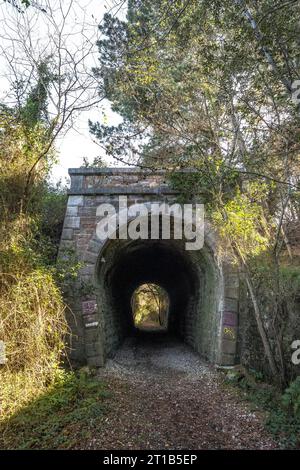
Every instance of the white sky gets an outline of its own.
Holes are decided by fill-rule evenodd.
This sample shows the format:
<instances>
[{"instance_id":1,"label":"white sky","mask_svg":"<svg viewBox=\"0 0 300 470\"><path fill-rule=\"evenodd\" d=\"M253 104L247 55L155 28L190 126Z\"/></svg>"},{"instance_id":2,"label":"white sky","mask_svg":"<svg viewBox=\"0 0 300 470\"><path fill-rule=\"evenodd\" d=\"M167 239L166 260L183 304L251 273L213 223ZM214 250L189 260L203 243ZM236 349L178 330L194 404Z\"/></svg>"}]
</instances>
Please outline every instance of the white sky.
<instances>
[{"instance_id":1,"label":"white sky","mask_svg":"<svg viewBox=\"0 0 300 470\"><path fill-rule=\"evenodd\" d=\"M67 169L73 167L79 167L82 163L84 157L91 161L97 156L101 156L108 166L117 166L117 162L105 156L104 152L93 140L88 128L88 119L103 122L103 113L105 116L105 123L111 125L116 125L121 122L121 117L112 111L109 102L105 101L97 108L82 112L76 119L74 128L68 131L67 135L62 135L56 142L56 146L59 156L59 163L53 168L52 175L52 180L57 181L61 179L63 182L68 175ZM104 13L108 11L115 6L118 16L124 18L126 14L126 3L119 11L120 0L76 0L72 17L80 23L80 19L84 14L85 19L91 26L91 32L95 27L95 41L96 37L97 26L102 20ZM5 26L13 16L18 14L12 6L0 0L0 29L5 31ZM6 66L4 57L0 57L0 100L2 101L6 95L9 88L9 84L6 77ZM36 34L36 38L42 38L41 41L45 40L45 32L44 15L38 12L38 22L34 25L37 29ZM87 62L92 67L96 64L99 55L96 45L94 52ZM76 48L76 41L80 42L80 35L75 34L73 38L73 44ZM43 4L43 0L40 0L35 3ZM63 3L64 7L70 0Z\"/></svg>"},{"instance_id":2,"label":"white sky","mask_svg":"<svg viewBox=\"0 0 300 470\"><path fill-rule=\"evenodd\" d=\"M101 113L99 109L95 109L93 110L85 111L77 118L75 128L68 131L68 133L57 140L56 147L59 153L59 163L53 167L52 176L53 181L57 181L65 178L68 174L68 168L75 168L81 166L84 157L86 157L91 163L96 156L101 156L107 165L108 166L118 166L118 162L106 156L103 149L93 142L93 136L89 133L88 124L88 119L101 122ZM121 122L120 116L112 112L108 101L101 108L105 107L105 111L107 118L107 124L116 125Z\"/></svg>"}]
</instances>

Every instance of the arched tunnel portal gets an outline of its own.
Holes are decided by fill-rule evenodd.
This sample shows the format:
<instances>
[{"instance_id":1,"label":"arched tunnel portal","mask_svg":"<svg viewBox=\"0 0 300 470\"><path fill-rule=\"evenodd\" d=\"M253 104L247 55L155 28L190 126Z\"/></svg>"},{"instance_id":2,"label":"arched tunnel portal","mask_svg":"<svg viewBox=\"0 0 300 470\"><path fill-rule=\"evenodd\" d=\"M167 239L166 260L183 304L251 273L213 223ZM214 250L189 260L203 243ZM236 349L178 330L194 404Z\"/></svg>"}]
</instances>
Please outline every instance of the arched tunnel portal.
<instances>
[{"instance_id":1,"label":"arched tunnel portal","mask_svg":"<svg viewBox=\"0 0 300 470\"><path fill-rule=\"evenodd\" d=\"M154 283L164 288L169 297L169 313L168 330L170 334L175 335L187 343L209 360L215 360L216 343L218 339L217 326L219 322L218 313L218 296L221 280L212 255L207 248L194 253L185 250L183 241L163 240L154 241L150 240L130 241L110 240L101 252L97 272L98 297L101 301L101 308L104 321L104 338L106 355L111 355L126 336L135 334L131 298L136 288L145 283Z\"/></svg>"},{"instance_id":2,"label":"arched tunnel portal","mask_svg":"<svg viewBox=\"0 0 300 470\"><path fill-rule=\"evenodd\" d=\"M217 238L208 221L205 222L204 245L200 250L186 250L185 239L113 239L99 240L97 233L98 216L97 211L99 205L108 203L117 209L120 195L126 195L129 206L137 203L166 202L174 203L177 195L167 184L164 172L143 172L137 169L91 168L70 169L71 184L61 241L59 256L64 257L70 250L82 264L78 277L69 288L68 301L71 308L68 317L71 330L71 358L74 363L87 363L91 366L104 366L107 358L112 356L124 339L137 333L134 325L131 299L136 288L145 283L153 283L166 290L169 300L169 306L167 327L169 335L174 335L186 342L205 359L212 363L225 366L235 364L238 327L238 299L239 293L238 278L235 267L227 260L221 259L216 248Z\"/></svg>"}]
</instances>

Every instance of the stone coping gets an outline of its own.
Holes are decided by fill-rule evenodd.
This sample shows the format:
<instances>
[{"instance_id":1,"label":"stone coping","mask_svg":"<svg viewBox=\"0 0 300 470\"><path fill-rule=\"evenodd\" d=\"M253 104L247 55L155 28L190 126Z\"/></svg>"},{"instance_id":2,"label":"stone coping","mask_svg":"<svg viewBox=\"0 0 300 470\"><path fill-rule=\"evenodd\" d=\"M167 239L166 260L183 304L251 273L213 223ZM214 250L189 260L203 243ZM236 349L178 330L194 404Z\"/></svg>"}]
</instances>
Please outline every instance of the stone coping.
<instances>
[{"instance_id":1,"label":"stone coping","mask_svg":"<svg viewBox=\"0 0 300 470\"><path fill-rule=\"evenodd\" d=\"M168 175L168 170L149 170L136 167L120 167L89 168L81 167L79 168L70 168L68 171L71 178L71 187L68 191L68 195L89 195L91 196L100 195L177 195L179 191L172 189L164 180L155 185L147 184L147 178L151 179L156 177L161 178ZM109 177L114 178L124 178L121 184L117 182L109 184L101 181L103 177L105 181ZM99 179L100 184L93 184L86 185L85 182L94 177ZM176 173L183 173L190 174L196 171L192 169L183 169L181 170L176 170ZM136 177L139 180L134 183L126 182L126 178Z\"/></svg>"},{"instance_id":2,"label":"stone coping","mask_svg":"<svg viewBox=\"0 0 300 470\"><path fill-rule=\"evenodd\" d=\"M78 168L69 168L68 172L70 176L81 175L85 176L96 175L132 175L136 174L161 175L165 175L169 172L166 170L155 170L145 169L137 167L105 167L101 168L93 167L89 168L82 167ZM197 170L190 168L187 169L175 170L174 173L192 173L197 172Z\"/></svg>"},{"instance_id":3,"label":"stone coping","mask_svg":"<svg viewBox=\"0 0 300 470\"><path fill-rule=\"evenodd\" d=\"M148 188L141 186L137 186L133 188L126 186L122 186L114 188L97 188L75 189L68 189L68 195L84 195L88 196L103 195L145 195L143 194L152 195L175 195L179 194L179 192L170 188L166 187Z\"/></svg>"}]
</instances>

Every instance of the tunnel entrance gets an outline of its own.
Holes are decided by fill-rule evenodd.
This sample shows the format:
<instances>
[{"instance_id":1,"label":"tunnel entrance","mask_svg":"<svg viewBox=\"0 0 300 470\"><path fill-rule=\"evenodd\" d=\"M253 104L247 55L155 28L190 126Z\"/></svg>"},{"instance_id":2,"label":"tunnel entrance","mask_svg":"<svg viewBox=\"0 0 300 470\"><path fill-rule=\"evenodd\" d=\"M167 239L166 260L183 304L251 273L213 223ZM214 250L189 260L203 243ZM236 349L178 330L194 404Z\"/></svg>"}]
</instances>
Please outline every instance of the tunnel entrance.
<instances>
[{"instance_id":1,"label":"tunnel entrance","mask_svg":"<svg viewBox=\"0 0 300 470\"><path fill-rule=\"evenodd\" d=\"M171 336L179 338L189 344L205 358L211 360L214 354L217 338L218 311L217 304L218 275L213 256L208 247L198 251L193 252L185 250L184 240L109 240L103 249L99 260L98 279L98 294L104 320L104 333L105 353L106 357L112 356L125 338L137 334L139 330L152 329L155 323L157 334L163 330ZM152 308L152 317L150 322L151 312L149 286L161 293L161 323ZM143 324L137 316L144 316L137 306L141 291L148 300L144 306L144 313L148 320Z\"/></svg>"},{"instance_id":2,"label":"tunnel entrance","mask_svg":"<svg viewBox=\"0 0 300 470\"><path fill-rule=\"evenodd\" d=\"M227 256L218 242L218 235L206 215L204 227L204 247L197 251L185 251L186 240L168 240L156 239L144 240L104 239L98 236L98 225L104 217L97 211L101 204L110 204L120 216L124 211L120 207L120 196L126 197L128 208L137 204L145 204L151 209L151 204L174 204L178 198L178 192L169 184L168 173L162 170L150 171L134 168L78 168L69 170L71 182L59 253L59 258L65 260L74 254L81 264L77 278L72 279L66 295L70 309L67 314L71 333L70 346L72 363L102 368L109 356L113 355L125 338L137 333L132 310L132 297L136 289L145 284L155 284L166 290L169 300L167 331L190 345L205 359L214 364L232 366L237 362L239 294L239 280L237 270L230 256ZM119 229L126 223L122 216L119 220ZM177 170L180 174L190 173L195 170ZM157 238L163 238L159 232Z\"/></svg>"},{"instance_id":3,"label":"tunnel entrance","mask_svg":"<svg viewBox=\"0 0 300 470\"><path fill-rule=\"evenodd\" d=\"M131 299L131 306L133 319L135 328L136 328L142 331L167 331L168 327L169 297L165 289L158 284L150 283L146 283L139 286L134 292Z\"/></svg>"}]
</instances>

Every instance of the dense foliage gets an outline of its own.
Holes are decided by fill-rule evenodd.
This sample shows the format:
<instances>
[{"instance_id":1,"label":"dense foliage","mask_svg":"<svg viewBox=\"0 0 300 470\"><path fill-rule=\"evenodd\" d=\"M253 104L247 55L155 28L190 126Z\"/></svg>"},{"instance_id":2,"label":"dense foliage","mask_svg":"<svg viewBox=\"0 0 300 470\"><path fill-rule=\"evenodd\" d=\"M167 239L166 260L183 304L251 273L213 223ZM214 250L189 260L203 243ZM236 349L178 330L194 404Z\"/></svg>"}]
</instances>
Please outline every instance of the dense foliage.
<instances>
[{"instance_id":1,"label":"dense foliage","mask_svg":"<svg viewBox=\"0 0 300 470\"><path fill-rule=\"evenodd\" d=\"M55 381L40 393L35 395L28 405L11 417L0 423L0 448L5 449L23 450L34 449L67 449L78 448L84 439L90 440L95 431L95 427L100 427L102 419L107 407L106 402L110 395L105 389L102 384L83 369L78 374L57 370Z\"/></svg>"},{"instance_id":2,"label":"dense foliage","mask_svg":"<svg viewBox=\"0 0 300 470\"><path fill-rule=\"evenodd\" d=\"M7 362L1 369L1 389L0 393L1 413L3 418L16 411L52 383L56 378L62 359L67 331L65 316L65 308L59 282L60 276L55 263L65 207L65 194L59 187L51 188L47 182L49 171L55 159L55 152L50 142L51 134L43 117L46 106L46 89L42 90L41 81L33 84L20 107L9 108L2 105L0 111L0 306L0 339L5 342ZM44 86L48 86L49 82L43 80Z\"/></svg>"},{"instance_id":3,"label":"dense foliage","mask_svg":"<svg viewBox=\"0 0 300 470\"><path fill-rule=\"evenodd\" d=\"M246 2L242 0L210 1L165 1L129 0L127 22L107 14L101 27L102 39L98 42L101 66L95 72L102 90L111 101L113 109L122 115L124 121L118 126L109 126L99 123L90 123L91 131L106 149L107 153L122 162L140 165L147 168L162 168L167 170L172 184L181 191L182 199L200 199L206 201L206 209L221 233L219 247L223 255L232 257L240 269L251 299L250 309L253 313L272 377L284 387L294 373L288 366L290 350L288 320L300 334L297 319L299 293L285 291L286 278L295 279L295 270L299 272L298 232L299 228L299 108L292 98L293 83L299 76L299 2L292 1L275 4L270 0ZM190 176L176 174L175 170L191 166L196 172Z\"/></svg>"},{"instance_id":4,"label":"dense foliage","mask_svg":"<svg viewBox=\"0 0 300 470\"><path fill-rule=\"evenodd\" d=\"M119 126L111 126L97 122L90 123L91 131L109 155L118 161L152 169L165 169L170 182L180 192L180 201L202 200L219 234L220 256L231 259L238 267L247 293L245 297L249 314L253 316L263 352L260 369L285 392L270 414L270 425L277 434L282 426L296 445L299 428L299 381L291 361L291 341L300 337L299 310L300 286L299 239L300 217L299 105L292 94L300 74L299 20L300 6L298 1L275 2L271 0L128 0L127 21L122 21L115 15L106 14L100 28L101 38L99 42L100 64L93 72L99 86L99 99L86 100L84 93L95 85L90 70L86 71L85 58L90 52L90 42L83 33L81 40L88 45L88 53L83 47L72 53L67 48L62 24L51 23L57 33L47 55L43 53L37 60L30 40L17 29L11 44L21 43L26 54L15 68L15 46L10 64L16 102L10 105L0 103L0 339L5 341L8 362L1 370L0 403L4 426L12 426L7 443L12 447L23 446L13 435L14 430L23 436L23 423L27 420L37 427L32 442L23 440L26 447L48 444L47 425L51 432L66 427L69 434L69 422L86 413L90 418L102 410L91 384L91 398L86 391L86 383L61 371L60 366L65 356L65 339L67 332L62 294L69 275L76 276L76 266L55 265L65 201L63 190L49 186L48 174L56 158L55 139L77 112L107 98L124 120ZM151 317L158 293L151 289L136 301L139 320ZM57 423L50 419L41 425L36 421L46 419L52 407L60 412L63 405L70 408L67 422ZM36 7L35 3L25 0L7 0L20 15ZM44 391L49 391L36 403L37 417L33 419L31 407L24 414L16 415L21 408ZM88 399L78 410L74 409L80 393ZM194 172L182 176L177 170L193 167ZM103 166L99 157L93 164ZM6 416L16 414L9 423ZM161 301L166 311L166 300ZM37 7L37 14L44 12Z\"/></svg>"}]
</instances>

